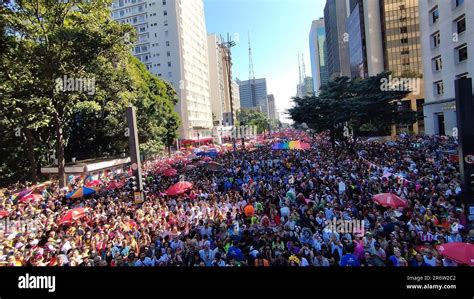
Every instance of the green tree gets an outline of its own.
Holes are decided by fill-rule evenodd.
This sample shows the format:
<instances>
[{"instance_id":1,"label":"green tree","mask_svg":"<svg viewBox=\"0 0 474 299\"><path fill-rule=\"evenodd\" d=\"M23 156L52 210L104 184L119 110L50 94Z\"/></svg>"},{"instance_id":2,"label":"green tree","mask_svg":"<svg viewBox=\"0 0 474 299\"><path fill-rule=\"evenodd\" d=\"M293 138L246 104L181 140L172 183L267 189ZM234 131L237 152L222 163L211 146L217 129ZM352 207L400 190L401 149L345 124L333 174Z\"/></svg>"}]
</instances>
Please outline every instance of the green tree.
<instances>
[{"instance_id":1,"label":"green tree","mask_svg":"<svg viewBox=\"0 0 474 299\"><path fill-rule=\"evenodd\" d=\"M257 126L257 133L260 134L267 130L269 127L269 119L261 112L256 110L250 109L239 109L241 110L237 112L237 120L240 126Z\"/></svg>"},{"instance_id":2,"label":"green tree","mask_svg":"<svg viewBox=\"0 0 474 299\"><path fill-rule=\"evenodd\" d=\"M177 100L176 93L171 84L151 75L143 64L130 53L131 46L136 39L136 32L132 26L119 24L111 19L109 9L112 1L58 1L37 0L33 1L12 1L0 14L1 43L0 62L0 131L2 140L0 171L1 183L11 183L18 179L35 179L39 163L46 163L54 150L59 162L60 183L64 183L64 160L74 157L81 159L94 157L113 156L124 153L128 150L128 139L125 135L126 127L125 110L128 105L135 105L138 110L137 117L140 148L145 156L161 152L166 145L169 149L175 140L180 123L179 115L173 110ZM92 80L92 90L66 90L60 79L71 79Z\"/></svg>"},{"instance_id":3,"label":"green tree","mask_svg":"<svg viewBox=\"0 0 474 299\"><path fill-rule=\"evenodd\" d=\"M394 89L384 90L380 87L384 80L388 80L390 73L386 72L364 79L354 80L344 77L337 78L323 87L319 96L293 98L295 105L287 111L290 116L296 124L306 123L310 129L320 132L329 132L333 143L337 140L348 141L343 132L345 127L351 127L353 140L350 145L354 145L362 128L373 126L380 128L396 124L413 124L416 120L416 112L399 105L399 101L408 95L410 91L397 91Z\"/></svg>"}]
</instances>

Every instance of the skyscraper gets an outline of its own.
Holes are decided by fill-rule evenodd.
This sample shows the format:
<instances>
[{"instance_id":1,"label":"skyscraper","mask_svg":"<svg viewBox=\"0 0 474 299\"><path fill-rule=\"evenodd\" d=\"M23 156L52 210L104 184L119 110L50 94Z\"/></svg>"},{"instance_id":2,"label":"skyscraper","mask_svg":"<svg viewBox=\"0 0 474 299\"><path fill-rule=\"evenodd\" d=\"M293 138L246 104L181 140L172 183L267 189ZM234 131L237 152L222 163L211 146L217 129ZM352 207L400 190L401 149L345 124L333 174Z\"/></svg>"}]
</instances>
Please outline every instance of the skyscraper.
<instances>
[{"instance_id":1,"label":"skyscraper","mask_svg":"<svg viewBox=\"0 0 474 299\"><path fill-rule=\"evenodd\" d=\"M474 24L474 2L459 0L453 1L434 0L430 1L420 1L420 21L421 41L424 64L423 76L425 83L425 95L426 101L424 105L425 131L427 135L453 135L457 126L455 95L454 83L456 79L467 77L471 78L474 71L474 30L472 24Z\"/></svg>"},{"instance_id":2,"label":"skyscraper","mask_svg":"<svg viewBox=\"0 0 474 299\"><path fill-rule=\"evenodd\" d=\"M364 18L363 0L350 0L350 4L349 15L347 21L348 44L349 48L349 57L351 78L366 78L368 75L366 53Z\"/></svg>"},{"instance_id":3,"label":"skyscraper","mask_svg":"<svg viewBox=\"0 0 474 299\"><path fill-rule=\"evenodd\" d=\"M239 86L240 102L241 108L252 109L258 110L268 117L269 116L268 107L268 99L266 81L265 77L258 79L241 81L237 78L237 82Z\"/></svg>"},{"instance_id":4,"label":"skyscraper","mask_svg":"<svg viewBox=\"0 0 474 299\"><path fill-rule=\"evenodd\" d=\"M324 18L326 34L326 42L328 77L331 80L337 77L345 76L350 77L351 73L350 71L349 50L348 44L349 38L347 31L347 21L349 6L349 0L327 0L324 10Z\"/></svg>"},{"instance_id":5,"label":"skyscraper","mask_svg":"<svg viewBox=\"0 0 474 299\"><path fill-rule=\"evenodd\" d=\"M326 35L325 31L324 18L322 18L313 21L312 24L309 36L310 54L311 66L311 70L313 81L313 87L315 94L318 94L320 87L328 83L328 74L326 62L326 47L325 43Z\"/></svg>"},{"instance_id":6,"label":"skyscraper","mask_svg":"<svg viewBox=\"0 0 474 299\"><path fill-rule=\"evenodd\" d=\"M232 122L224 121L225 117L233 112L235 122L236 113L231 107L231 87L228 85L233 83L229 81L229 70L231 73L230 56L230 50L223 45L223 41L216 34L210 34L208 37L209 65L210 86L211 102L212 111L214 119L214 125L232 125ZM230 73L230 78L233 76Z\"/></svg>"},{"instance_id":7,"label":"skyscraper","mask_svg":"<svg viewBox=\"0 0 474 299\"><path fill-rule=\"evenodd\" d=\"M423 74L419 21L419 17L420 13L418 4L419 0L383 0L381 8L382 28L382 44L384 45L383 58L385 70L392 72L393 76L413 79L417 79L420 83L419 90L415 93L411 93L400 103L404 106L418 112L418 121L414 125L406 126L398 126L395 131L397 134L401 132L412 132L416 134L424 132L423 103L424 105Z\"/></svg>"},{"instance_id":8,"label":"skyscraper","mask_svg":"<svg viewBox=\"0 0 474 299\"><path fill-rule=\"evenodd\" d=\"M271 95L268 95L269 119L278 119L277 115L277 111L276 106L275 99L273 94L269 94Z\"/></svg>"},{"instance_id":9,"label":"skyscraper","mask_svg":"<svg viewBox=\"0 0 474 299\"><path fill-rule=\"evenodd\" d=\"M409 94L400 104L406 107L418 112L418 121L412 126L400 126L393 129L393 133L412 132L416 134L424 132L423 106L424 100L423 74L420 37L418 0L350 0L349 4L350 12L348 19L349 44L350 52L350 65L352 69L352 77L357 77L357 74L373 76L385 71L392 72L393 76L416 80L419 84L418 90Z\"/></svg>"},{"instance_id":10,"label":"skyscraper","mask_svg":"<svg viewBox=\"0 0 474 299\"><path fill-rule=\"evenodd\" d=\"M140 0L132 1L114 0L112 7L112 17L119 22L132 24L136 29L138 34L138 40L132 53L144 63L149 71L167 81L171 82L177 92L179 101L175 108L181 117L182 125L180 129L180 139L186 139L190 142L199 139L211 138L212 120L212 115L210 97L207 37L205 23L203 0L186 1L185 5L178 0L166 0L152 1Z\"/></svg>"}]
</instances>

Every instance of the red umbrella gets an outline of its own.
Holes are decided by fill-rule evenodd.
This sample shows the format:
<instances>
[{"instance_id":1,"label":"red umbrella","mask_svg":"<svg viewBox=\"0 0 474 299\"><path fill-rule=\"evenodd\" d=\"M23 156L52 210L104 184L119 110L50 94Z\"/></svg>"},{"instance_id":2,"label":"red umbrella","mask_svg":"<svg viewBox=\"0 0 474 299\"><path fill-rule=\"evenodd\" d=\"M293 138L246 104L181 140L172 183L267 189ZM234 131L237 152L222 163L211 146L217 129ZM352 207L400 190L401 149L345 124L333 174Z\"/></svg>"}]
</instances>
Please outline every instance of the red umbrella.
<instances>
[{"instance_id":1,"label":"red umbrella","mask_svg":"<svg viewBox=\"0 0 474 299\"><path fill-rule=\"evenodd\" d=\"M465 243L457 242L452 243L448 243L439 245L436 247L439 253L447 258L452 260L460 264L466 264L470 266L474 266L474 244Z\"/></svg>"},{"instance_id":2,"label":"red umbrella","mask_svg":"<svg viewBox=\"0 0 474 299\"><path fill-rule=\"evenodd\" d=\"M96 187L101 185L102 184L101 181L97 180L93 180L91 181L86 183L85 185L88 187Z\"/></svg>"},{"instance_id":3,"label":"red umbrella","mask_svg":"<svg viewBox=\"0 0 474 299\"><path fill-rule=\"evenodd\" d=\"M168 177L172 177L177 175L177 170L172 168L167 168L169 169L166 169L163 173L164 176Z\"/></svg>"},{"instance_id":4,"label":"red umbrella","mask_svg":"<svg viewBox=\"0 0 474 299\"><path fill-rule=\"evenodd\" d=\"M176 195L181 194L187 191L188 190L192 189L193 185L192 183L184 181L182 181L173 185L166 190L166 194L169 195Z\"/></svg>"},{"instance_id":5,"label":"red umbrella","mask_svg":"<svg viewBox=\"0 0 474 299\"><path fill-rule=\"evenodd\" d=\"M106 188L106 190L112 190L121 188L125 185L123 184L125 183L119 182L114 181L110 183Z\"/></svg>"},{"instance_id":6,"label":"red umbrella","mask_svg":"<svg viewBox=\"0 0 474 299\"><path fill-rule=\"evenodd\" d=\"M85 214L87 211L87 209L85 208L76 208L66 212L60 220L59 223L59 225L68 224L70 224L76 221L85 216Z\"/></svg>"},{"instance_id":7,"label":"red umbrella","mask_svg":"<svg viewBox=\"0 0 474 299\"><path fill-rule=\"evenodd\" d=\"M38 202L43 199L43 196L39 194L35 194L31 193L27 195L22 197L22 198L18 201L23 203L34 202Z\"/></svg>"},{"instance_id":8,"label":"red umbrella","mask_svg":"<svg viewBox=\"0 0 474 299\"><path fill-rule=\"evenodd\" d=\"M9 215L9 212L5 210L0 210L0 218L2 218Z\"/></svg>"},{"instance_id":9,"label":"red umbrella","mask_svg":"<svg viewBox=\"0 0 474 299\"><path fill-rule=\"evenodd\" d=\"M382 194L378 194L373 197L373 200L379 204L385 207L391 207L393 208L402 207L406 208L408 206L407 202L396 195L391 193L380 193Z\"/></svg>"}]
</instances>

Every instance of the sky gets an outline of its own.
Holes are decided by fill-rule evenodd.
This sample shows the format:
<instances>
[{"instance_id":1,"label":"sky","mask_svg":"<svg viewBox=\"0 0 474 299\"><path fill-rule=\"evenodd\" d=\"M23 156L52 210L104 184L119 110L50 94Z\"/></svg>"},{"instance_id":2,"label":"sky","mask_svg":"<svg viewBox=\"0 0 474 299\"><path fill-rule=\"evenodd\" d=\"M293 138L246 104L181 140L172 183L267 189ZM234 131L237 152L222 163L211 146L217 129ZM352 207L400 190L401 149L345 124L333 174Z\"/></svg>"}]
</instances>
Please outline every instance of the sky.
<instances>
[{"instance_id":1,"label":"sky","mask_svg":"<svg viewBox=\"0 0 474 299\"><path fill-rule=\"evenodd\" d=\"M206 23L208 34L215 33L226 38L229 32L237 44L232 48L233 76L246 81L249 75L248 35L250 35L255 78L267 78L267 94L274 94L277 108L280 113L280 118L283 122L285 117L282 112L292 106L291 97L296 95L296 86L299 80L298 69L298 52L304 55L306 75L311 76L311 69L309 53L309 32L313 21L323 16L325 0L204 0Z\"/></svg>"}]
</instances>

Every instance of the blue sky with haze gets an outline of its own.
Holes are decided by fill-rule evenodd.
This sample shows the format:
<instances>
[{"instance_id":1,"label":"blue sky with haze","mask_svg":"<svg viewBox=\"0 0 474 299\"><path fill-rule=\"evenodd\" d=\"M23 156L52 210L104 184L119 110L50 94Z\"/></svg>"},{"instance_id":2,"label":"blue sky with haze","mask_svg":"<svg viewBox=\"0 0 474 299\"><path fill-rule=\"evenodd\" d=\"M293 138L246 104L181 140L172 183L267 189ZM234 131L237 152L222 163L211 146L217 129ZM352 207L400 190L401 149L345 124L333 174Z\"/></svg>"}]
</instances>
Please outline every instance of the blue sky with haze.
<instances>
[{"instance_id":1,"label":"blue sky with haze","mask_svg":"<svg viewBox=\"0 0 474 299\"><path fill-rule=\"evenodd\" d=\"M229 32L237 41L237 45L232 49L233 61L233 76L246 81L249 75L248 42L248 32L250 35L255 77L259 78L263 77L267 78L267 85L268 93L275 95L277 108L280 112L292 106L290 98L295 95L298 81L298 52L303 53L305 58L306 74L311 76L311 69L309 55L309 33L312 21L323 16L325 0L204 0L207 28L207 32L219 34L226 37Z\"/></svg>"}]
</instances>

